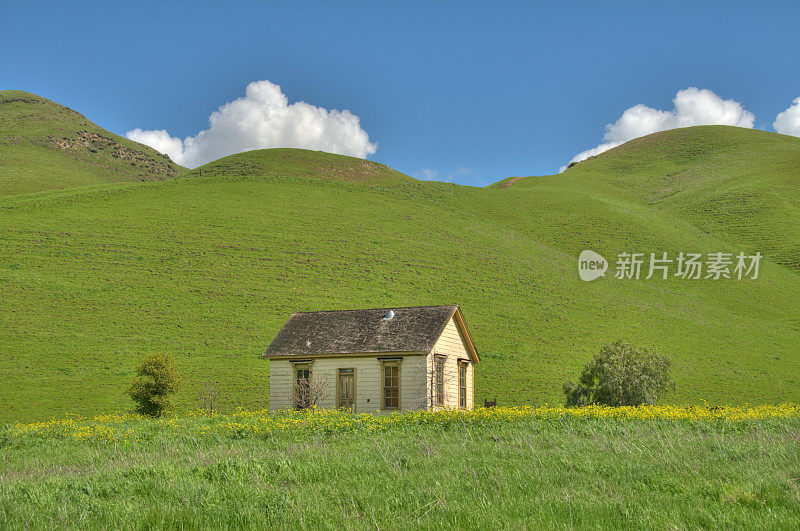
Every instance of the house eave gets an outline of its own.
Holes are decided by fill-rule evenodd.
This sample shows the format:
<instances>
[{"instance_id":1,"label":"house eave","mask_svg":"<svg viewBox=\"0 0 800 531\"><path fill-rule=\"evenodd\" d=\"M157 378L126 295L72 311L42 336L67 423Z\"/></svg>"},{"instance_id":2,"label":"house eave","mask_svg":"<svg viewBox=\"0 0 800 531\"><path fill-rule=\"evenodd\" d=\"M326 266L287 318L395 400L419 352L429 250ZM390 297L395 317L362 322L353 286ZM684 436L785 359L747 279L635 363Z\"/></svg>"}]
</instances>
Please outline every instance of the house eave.
<instances>
[{"instance_id":1,"label":"house eave","mask_svg":"<svg viewBox=\"0 0 800 531\"><path fill-rule=\"evenodd\" d=\"M471 358L473 363L480 363L480 358L475 345L474 341L468 328L467 328L465 320L459 306L458 305L452 317L461 335L467 351Z\"/></svg>"},{"instance_id":2,"label":"house eave","mask_svg":"<svg viewBox=\"0 0 800 531\"><path fill-rule=\"evenodd\" d=\"M335 353L313 354L283 355L284 354L272 355L266 353L261 355L261 359L276 360L314 359L327 358L340 358L363 357L403 356L423 356L428 354L422 351L393 351L391 352L381 351L379 352L349 353Z\"/></svg>"}]
</instances>

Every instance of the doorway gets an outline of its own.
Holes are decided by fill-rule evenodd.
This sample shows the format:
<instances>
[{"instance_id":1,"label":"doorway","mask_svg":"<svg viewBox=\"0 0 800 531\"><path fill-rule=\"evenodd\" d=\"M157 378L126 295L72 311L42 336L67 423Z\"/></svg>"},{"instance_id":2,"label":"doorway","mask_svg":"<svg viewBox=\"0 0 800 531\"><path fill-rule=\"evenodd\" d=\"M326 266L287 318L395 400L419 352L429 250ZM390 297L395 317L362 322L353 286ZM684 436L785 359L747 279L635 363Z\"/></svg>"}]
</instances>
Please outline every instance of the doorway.
<instances>
[{"instance_id":1,"label":"doorway","mask_svg":"<svg viewBox=\"0 0 800 531\"><path fill-rule=\"evenodd\" d=\"M339 369L337 385L337 409L346 409L355 414L355 388L354 369Z\"/></svg>"}]
</instances>

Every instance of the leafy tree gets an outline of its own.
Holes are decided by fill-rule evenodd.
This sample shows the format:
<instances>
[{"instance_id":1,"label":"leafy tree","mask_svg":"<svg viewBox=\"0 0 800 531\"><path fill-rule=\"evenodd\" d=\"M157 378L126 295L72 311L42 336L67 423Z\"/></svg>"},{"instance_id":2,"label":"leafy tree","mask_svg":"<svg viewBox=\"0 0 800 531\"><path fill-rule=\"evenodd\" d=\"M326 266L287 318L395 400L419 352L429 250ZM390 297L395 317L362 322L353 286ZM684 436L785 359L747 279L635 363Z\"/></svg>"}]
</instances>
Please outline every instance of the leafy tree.
<instances>
[{"instance_id":1,"label":"leafy tree","mask_svg":"<svg viewBox=\"0 0 800 531\"><path fill-rule=\"evenodd\" d=\"M604 346L599 353L584 368L577 383L569 382L564 384L567 406L581 406L593 404L612 406L634 406L654 403L665 391L675 388L670 376L670 360L655 352L644 349L638 349L624 342L618 341L616 343Z\"/></svg>"},{"instance_id":2,"label":"leafy tree","mask_svg":"<svg viewBox=\"0 0 800 531\"><path fill-rule=\"evenodd\" d=\"M169 354L154 353L146 357L136 369L137 377L126 393L137 403L135 411L143 415L155 417L161 416L172 407L170 395L178 390L180 386L179 376L172 358Z\"/></svg>"}]
</instances>

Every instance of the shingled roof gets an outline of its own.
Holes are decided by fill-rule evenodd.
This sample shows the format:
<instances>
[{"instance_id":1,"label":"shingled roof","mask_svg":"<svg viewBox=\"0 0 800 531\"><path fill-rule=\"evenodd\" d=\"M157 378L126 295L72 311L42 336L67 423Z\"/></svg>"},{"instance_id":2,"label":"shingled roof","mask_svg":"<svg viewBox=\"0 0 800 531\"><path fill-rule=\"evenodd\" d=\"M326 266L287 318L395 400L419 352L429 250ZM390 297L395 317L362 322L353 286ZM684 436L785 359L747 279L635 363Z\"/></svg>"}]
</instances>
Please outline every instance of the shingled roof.
<instances>
[{"instance_id":1,"label":"shingled roof","mask_svg":"<svg viewBox=\"0 0 800 531\"><path fill-rule=\"evenodd\" d=\"M458 310L458 305L305 312L294 312L269 346L263 357L304 356L401 352L430 352L450 319ZM383 319L391 309L394 314L392 319ZM464 324L459 312L459 321Z\"/></svg>"}]
</instances>

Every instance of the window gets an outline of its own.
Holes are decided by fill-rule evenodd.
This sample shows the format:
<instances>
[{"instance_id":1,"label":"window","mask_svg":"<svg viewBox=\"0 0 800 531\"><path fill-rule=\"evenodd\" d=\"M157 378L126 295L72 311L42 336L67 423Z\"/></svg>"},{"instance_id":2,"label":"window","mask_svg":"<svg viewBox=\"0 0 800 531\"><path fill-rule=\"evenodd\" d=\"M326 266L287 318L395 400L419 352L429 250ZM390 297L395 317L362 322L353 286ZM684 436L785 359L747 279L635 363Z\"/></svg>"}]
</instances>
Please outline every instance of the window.
<instances>
[{"instance_id":1,"label":"window","mask_svg":"<svg viewBox=\"0 0 800 531\"><path fill-rule=\"evenodd\" d=\"M401 358L388 358L382 359L378 358L381 364L382 392L381 409L388 410L400 410L400 368Z\"/></svg>"},{"instance_id":2,"label":"window","mask_svg":"<svg viewBox=\"0 0 800 531\"><path fill-rule=\"evenodd\" d=\"M400 368L398 364L384 364L383 369L383 409L399 409L399 380Z\"/></svg>"},{"instance_id":3,"label":"window","mask_svg":"<svg viewBox=\"0 0 800 531\"><path fill-rule=\"evenodd\" d=\"M445 356L435 356L435 404L438 406L444 406L444 376Z\"/></svg>"},{"instance_id":4,"label":"window","mask_svg":"<svg viewBox=\"0 0 800 531\"><path fill-rule=\"evenodd\" d=\"M467 408L467 362L459 362L459 375L458 379L459 383L459 408Z\"/></svg>"},{"instance_id":5,"label":"window","mask_svg":"<svg viewBox=\"0 0 800 531\"><path fill-rule=\"evenodd\" d=\"M311 370L309 366L295 366L294 397L294 407L298 410L309 407L311 400Z\"/></svg>"}]
</instances>

